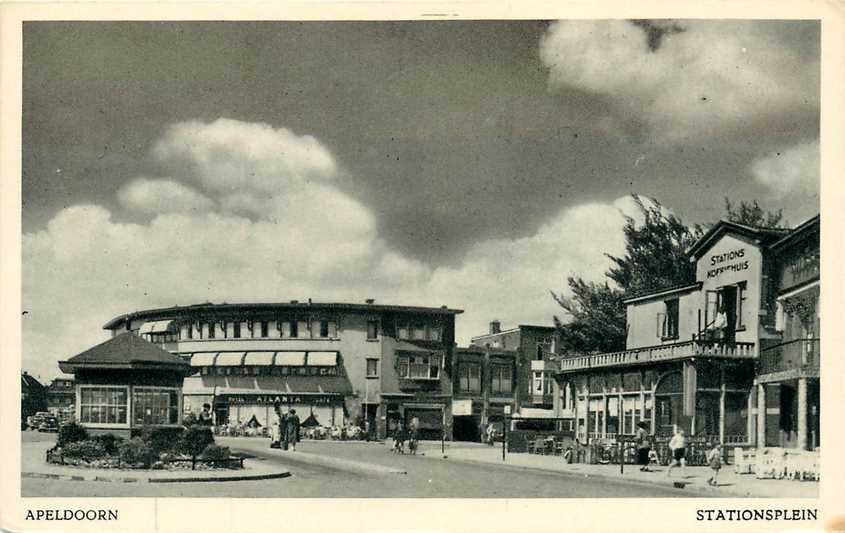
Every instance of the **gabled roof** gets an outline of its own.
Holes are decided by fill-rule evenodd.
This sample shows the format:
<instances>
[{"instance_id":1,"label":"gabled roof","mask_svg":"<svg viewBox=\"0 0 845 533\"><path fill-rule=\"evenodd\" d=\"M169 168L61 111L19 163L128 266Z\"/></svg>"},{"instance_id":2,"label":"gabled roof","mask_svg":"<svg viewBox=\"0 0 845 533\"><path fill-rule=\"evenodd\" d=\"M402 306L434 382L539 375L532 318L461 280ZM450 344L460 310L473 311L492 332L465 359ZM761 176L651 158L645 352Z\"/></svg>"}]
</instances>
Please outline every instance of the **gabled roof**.
<instances>
[{"instance_id":1,"label":"gabled roof","mask_svg":"<svg viewBox=\"0 0 845 533\"><path fill-rule=\"evenodd\" d=\"M774 250L781 249L795 241L804 237L805 235L814 231L818 231L820 227L820 215L816 215L798 226L785 236L773 243L770 247Z\"/></svg>"},{"instance_id":2,"label":"gabled roof","mask_svg":"<svg viewBox=\"0 0 845 533\"><path fill-rule=\"evenodd\" d=\"M21 386L22 390L26 389L31 388L43 389L44 387L36 378L32 376L27 373L21 373Z\"/></svg>"},{"instance_id":3,"label":"gabled roof","mask_svg":"<svg viewBox=\"0 0 845 533\"><path fill-rule=\"evenodd\" d=\"M787 229L767 228L741 224L724 220L720 220L703 235L687 252L691 258L697 259L703 255L723 235L727 233L737 234L751 239L757 241L764 245L768 244L788 234L791 230Z\"/></svg>"},{"instance_id":4,"label":"gabled roof","mask_svg":"<svg viewBox=\"0 0 845 533\"><path fill-rule=\"evenodd\" d=\"M59 363L61 370L72 374L78 368L126 368L141 367L148 368L152 366L171 367L189 369L189 365L179 357L170 353L132 333L127 332L110 339L68 359Z\"/></svg>"}]
</instances>

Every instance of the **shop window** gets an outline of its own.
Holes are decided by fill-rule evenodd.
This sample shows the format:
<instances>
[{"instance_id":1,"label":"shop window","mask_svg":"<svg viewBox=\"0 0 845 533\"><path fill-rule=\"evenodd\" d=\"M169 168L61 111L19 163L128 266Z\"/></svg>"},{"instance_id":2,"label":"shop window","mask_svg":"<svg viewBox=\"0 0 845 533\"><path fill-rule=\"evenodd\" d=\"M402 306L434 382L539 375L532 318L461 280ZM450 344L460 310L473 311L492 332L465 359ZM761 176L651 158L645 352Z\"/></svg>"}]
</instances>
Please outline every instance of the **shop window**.
<instances>
[{"instance_id":1,"label":"shop window","mask_svg":"<svg viewBox=\"0 0 845 533\"><path fill-rule=\"evenodd\" d=\"M226 371L227 369L223 367L216 367L215 370L217 375L226 375L227 372Z\"/></svg>"},{"instance_id":2,"label":"shop window","mask_svg":"<svg viewBox=\"0 0 845 533\"><path fill-rule=\"evenodd\" d=\"M147 387L137 387L133 390L132 399L133 425L167 425L179 423L179 393L177 389L171 389Z\"/></svg>"},{"instance_id":3,"label":"shop window","mask_svg":"<svg viewBox=\"0 0 845 533\"><path fill-rule=\"evenodd\" d=\"M468 393L481 393L481 366L479 363L463 362L459 366L459 390Z\"/></svg>"},{"instance_id":4,"label":"shop window","mask_svg":"<svg viewBox=\"0 0 845 533\"><path fill-rule=\"evenodd\" d=\"M372 359L368 358L366 361L366 378L374 378L378 377L378 359Z\"/></svg>"},{"instance_id":5,"label":"shop window","mask_svg":"<svg viewBox=\"0 0 845 533\"><path fill-rule=\"evenodd\" d=\"M413 329L413 340L426 340L426 330L425 326L421 325L415 325Z\"/></svg>"},{"instance_id":6,"label":"shop window","mask_svg":"<svg viewBox=\"0 0 845 533\"><path fill-rule=\"evenodd\" d=\"M491 365L491 376L492 380L491 385L491 392L494 394L510 394L512 391L512 368L508 365Z\"/></svg>"},{"instance_id":7,"label":"shop window","mask_svg":"<svg viewBox=\"0 0 845 533\"><path fill-rule=\"evenodd\" d=\"M399 339L401 339L405 340L409 339L409 329L407 325L408 324L402 324L398 326L398 335Z\"/></svg>"},{"instance_id":8,"label":"shop window","mask_svg":"<svg viewBox=\"0 0 845 533\"><path fill-rule=\"evenodd\" d=\"M379 323L377 320L369 320L367 324L367 340L373 340L378 339Z\"/></svg>"},{"instance_id":9,"label":"shop window","mask_svg":"<svg viewBox=\"0 0 845 533\"><path fill-rule=\"evenodd\" d=\"M127 387L92 387L82 386L80 390L80 422L92 424L127 424L127 414L128 392Z\"/></svg>"}]
</instances>

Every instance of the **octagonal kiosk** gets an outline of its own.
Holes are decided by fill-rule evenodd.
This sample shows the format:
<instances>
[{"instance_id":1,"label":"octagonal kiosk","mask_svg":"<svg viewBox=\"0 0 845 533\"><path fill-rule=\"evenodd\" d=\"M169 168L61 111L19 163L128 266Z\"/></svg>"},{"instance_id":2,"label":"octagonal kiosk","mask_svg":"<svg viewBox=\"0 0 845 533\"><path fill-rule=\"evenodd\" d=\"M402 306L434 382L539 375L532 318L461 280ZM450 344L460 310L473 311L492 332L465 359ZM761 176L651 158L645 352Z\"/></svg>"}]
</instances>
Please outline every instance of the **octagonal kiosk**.
<instances>
[{"instance_id":1,"label":"octagonal kiosk","mask_svg":"<svg viewBox=\"0 0 845 533\"><path fill-rule=\"evenodd\" d=\"M128 331L64 361L58 362L62 372L75 374L76 420L92 434L112 433L125 438L139 434L142 427L181 427L183 378L190 373L190 366L178 356L172 354Z\"/></svg>"}]
</instances>

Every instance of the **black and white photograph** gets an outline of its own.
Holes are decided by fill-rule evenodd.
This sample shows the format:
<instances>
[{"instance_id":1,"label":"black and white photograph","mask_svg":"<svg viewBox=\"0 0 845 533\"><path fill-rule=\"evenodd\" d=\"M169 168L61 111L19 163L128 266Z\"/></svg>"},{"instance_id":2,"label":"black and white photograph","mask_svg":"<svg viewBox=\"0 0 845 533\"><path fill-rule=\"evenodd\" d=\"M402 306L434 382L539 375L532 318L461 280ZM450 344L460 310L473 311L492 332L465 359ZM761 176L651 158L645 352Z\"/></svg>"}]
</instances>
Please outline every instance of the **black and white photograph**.
<instances>
[{"instance_id":1,"label":"black and white photograph","mask_svg":"<svg viewBox=\"0 0 845 533\"><path fill-rule=\"evenodd\" d=\"M62 497L84 498L93 510L105 498L217 498L230 504L251 499L586 499L665 498L790 499L796 527L814 528L822 478L822 355L821 330L821 223L822 23L819 19L647 18L450 19L445 12L407 20L32 20L21 26L20 223L20 352L3 355L20 363L20 497L50 499L60 521Z\"/></svg>"}]
</instances>

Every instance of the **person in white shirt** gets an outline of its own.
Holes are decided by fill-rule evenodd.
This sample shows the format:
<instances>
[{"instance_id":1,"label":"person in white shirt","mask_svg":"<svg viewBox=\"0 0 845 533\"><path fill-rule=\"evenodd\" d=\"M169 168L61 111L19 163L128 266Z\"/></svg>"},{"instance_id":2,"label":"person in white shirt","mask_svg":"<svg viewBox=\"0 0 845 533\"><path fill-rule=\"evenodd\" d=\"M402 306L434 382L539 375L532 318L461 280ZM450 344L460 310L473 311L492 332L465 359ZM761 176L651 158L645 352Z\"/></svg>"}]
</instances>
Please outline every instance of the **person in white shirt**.
<instances>
[{"instance_id":1,"label":"person in white shirt","mask_svg":"<svg viewBox=\"0 0 845 533\"><path fill-rule=\"evenodd\" d=\"M685 470L686 460L685 462L686 444L687 446L685 435L683 430L676 427L675 433L669 442L669 446L671 453L671 458L669 466L667 470L667 477L671 477L671 471L676 466L680 466L682 477L686 477Z\"/></svg>"}]
</instances>

